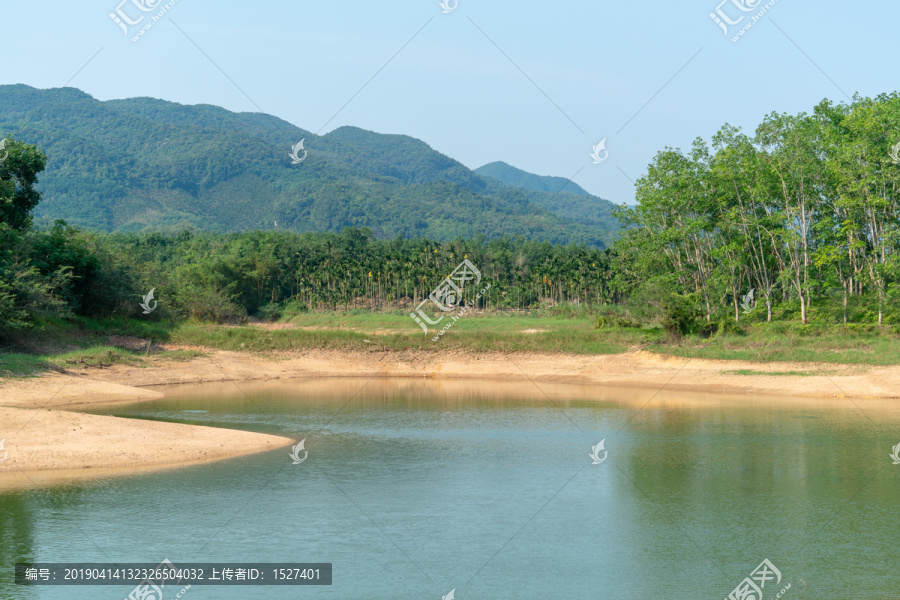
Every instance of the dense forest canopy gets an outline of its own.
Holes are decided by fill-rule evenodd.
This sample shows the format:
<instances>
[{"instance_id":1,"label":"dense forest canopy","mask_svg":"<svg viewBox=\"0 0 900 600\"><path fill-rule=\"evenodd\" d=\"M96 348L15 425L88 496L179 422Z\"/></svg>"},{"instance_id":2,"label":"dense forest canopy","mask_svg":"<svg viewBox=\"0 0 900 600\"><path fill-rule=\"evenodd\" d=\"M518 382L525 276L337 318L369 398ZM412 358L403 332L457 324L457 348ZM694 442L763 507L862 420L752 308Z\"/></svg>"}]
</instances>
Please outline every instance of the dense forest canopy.
<instances>
[{"instance_id":1,"label":"dense forest canopy","mask_svg":"<svg viewBox=\"0 0 900 600\"><path fill-rule=\"evenodd\" d=\"M569 179L561 177L536 175L516 168L501 161L497 161L482 166L474 170L476 174L496 180L507 185L531 190L549 192L565 192L576 195L591 197L591 194Z\"/></svg>"},{"instance_id":2,"label":"dense forest canopy","mask_svg":"<svg viewBox=\"0 0 900 600\"><path fill-rule=\"evenodd\" d=\"M272 116L258 113L236 113L210 105L189 106L144 97L102 102L74 88L40 90L24 85L0 86L0 136L9 135L41 149L49 158L39 186L44 199L35 212L35 222L46 228L59 218L78 226L100 231L180 231L186 227L221 232L267 230L340 232L346 227L368 227L380 237L422 237L442 241L483 234L489 239L512 236L556 243L579 243L600 248L610 245L618 228L612 203L594 196L526 188L482 176L410 136L381 134L345 126L320 136ZM308 155L300 164L292 164L289 151L302 139Z\"/></svg>"},{"instance_id":3,"label":"dense forest canopy","mask_svg":"<svg viewBox=\"0 0 900 600\"><path fill-rule=\"evenodd\" d=\"M751 137L726 124L712 139L712 149L698 139L689 153L667 148L655 157L646 175L637 182L637 206L621 213L628 228L616 248L625 259L620 263L634 283L654 280L678 292L696 294L708 319L725 303L732 306L735 319L741 319L736 300L752 288L765 306L770 321L776 304L796 303L802 323L809 322L808 311L816 300L839 297L842 307L842 320L846 323L852 298L873 298L879 324L898 295L900 233L900 95L894 93L873 99L857 97L849 104L820 103L811 114L792 115L771 113Z\"/></svg>"},{"instance_id":4,"label":"dense forest canopy","mask_svg":"<svg viewBox=\"0 0 900 600\"><path fill-rule=\"evenodd\" d=\"M45 316L87 315L237 321L249 316L273 318L290 311L408 309L419 302L464 259L469 259L492 286L478 301L479 309L524 310L573 302L601 315L616 304L679 335L701 328L703 322L795 320L801 323L899 323L896 299L900 293L900 205L900 97L896 93L872 99L856 97L850 104L819 103L810 115L769 114L752 136L726 124L713 138L711 147L698 139L689 152L669 148L658 153L637 185L638 205L617 210L625 229L612 248L602 249L586 244L557 244L518 237L477 235L441 240L415 235L377 239L370 229L349 227L340 232L259 231L220 233L198 231L101 233L77 229L61 221L46 229L34 228L29 219L37 201L36 178L46 161L41 151L12 137L5 139L8 156L0 165L0 335L28 328ZM149 316L140 315L139 300L153 288L161 308ZM338 132L344 143L370 135L356 131ZM437 203L446 200L439 188L430 187ZM180 118L177 110L165 118L175 123ZM504 184L481 180L485 188ZM373 157L391 164L396 157Z\"/></svg>"}]
</instances>

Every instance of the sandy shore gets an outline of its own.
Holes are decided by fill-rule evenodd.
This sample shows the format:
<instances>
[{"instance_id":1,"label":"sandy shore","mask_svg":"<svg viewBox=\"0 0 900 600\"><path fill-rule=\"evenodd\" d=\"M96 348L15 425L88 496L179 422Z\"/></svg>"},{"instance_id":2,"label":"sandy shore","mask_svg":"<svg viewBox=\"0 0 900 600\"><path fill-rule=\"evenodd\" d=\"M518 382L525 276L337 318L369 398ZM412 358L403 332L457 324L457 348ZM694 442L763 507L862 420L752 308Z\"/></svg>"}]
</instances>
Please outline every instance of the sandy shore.
<instances>
[{"instance_id":1,"label":"sandy shore","mask_svg":"<svg viewBox=\"0 0 900 600\"><path fill-rule=\"evenodd\" d=\"M50 409L30 409L0 408L0 439L4 440L4 450L0 451L0 458L7 457L0 464L0 489L33 487L63 479L91 478L143 470L156 470L206 462L273 449L289 444L292 440L276 436L206 427L120 418Z\"/></svg>"},{"instance_id":2,"label":"sandy shore","mask_svg":"<svg viewBox=\"0 0 900 600\"><path fill-rule=\"evenodd\" d=\"M270 355L214 351L185 363L152 358L148 367L115 366L103 369L70 369L64 374L51 374L37 378L0 380L0 439L6 442L0 453L0 487L35 485L54 479L53 474L68 478L76 471L82 476L196 464L290 445L288 438L239 431L83 414L72 410L119 402L131 402L160 398L163 394L146 386L192 383L324 377L383 377L469 379L500 379L552 383L581 383L682 391L807 398L868 398L891 399L900 397L900 368L805 364L764 363L667 358L640 351L608 356L520 354L352 353L325 351Z\"/></svg>"}]
</instances>

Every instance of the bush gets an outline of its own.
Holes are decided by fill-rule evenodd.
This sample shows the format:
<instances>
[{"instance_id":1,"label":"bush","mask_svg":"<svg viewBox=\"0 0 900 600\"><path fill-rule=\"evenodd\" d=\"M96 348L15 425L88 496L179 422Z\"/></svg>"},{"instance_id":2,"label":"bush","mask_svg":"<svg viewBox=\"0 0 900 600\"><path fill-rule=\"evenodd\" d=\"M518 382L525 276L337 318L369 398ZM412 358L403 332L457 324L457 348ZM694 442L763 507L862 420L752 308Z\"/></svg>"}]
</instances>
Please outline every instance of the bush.
<instances>
[{"instance_id":1,"label":"bush","mask_svg":"<svg viewBox=\"0 0 900 600\"><path fill-rule=\"evenodd\" d=\"M33 248L30 238L0 223L0 333L20 330L29 328L38 316L70 316L70 312L66 300L72 284L72 273L69 267L57 265L43 273L31 263Z\"/></svg>"},{"instance_id":2,"label":"bush","mask_svg":"<svg viewBox=\"0 0 900 600\"><path fill-rule=\"evenodd\" d=\"M306 304L296 300L292 300L285 303L282 308L282 318L290 318L299 314L303 314L309 312L309 308ZM359 311L355 310L350 312L350 314L365 313L368 311Z\"/></svg>"},{"instance_id":3,"label":"bush","mask_svg":"<svg viewBox=\"0 0 900 600\"><path fill-rule=\"evenodd\" d=\"M51 277L62 269L72 273L67 285L59 289L59 293L70 309L77 314L83 314L83 301L94 285L101 266L98 259L88 248L83 237L77 229L69 226L62 220L57 220L51 230L28 232L25 237L31 256L30 262L42 276Z\"/></svg>"},{"instance_id":4,"label":"bush","mask_svg":"<svg viewBox=\"0 0 900 600\"><path fill-rule=\"evenodd\" d=\"M676 341L696 330L698 321L701 313L698 303L698 297L694 294L684 295L669 293L660 300L661 316L661 324L671 340Z\"/></svg>"},{"instance_id":5,"label":"bush","mask_svg":"<svg viewBox=\"0 0 900 600\"><path fill-rule=\"evenodd\" d=\"M746 331L738 324L729 318L730 319L722 319L717 323L715 334L718 335L733 335L742 336L746 335Z\"/></svg>"},{"instance_id":6,"label":"bush","mask_svg":"<svg viewBox=\"0 0 900 600\"><path fill-rule=\"evenodd\" d=\"M278 321L282 316L284 312L284 307L279 303L271 303L259 308L256 316L261 319L267 321Z\"/></svg>"},{"instance_id":7,"label":"bush","mask_svg":"<svg viewBox=\"0 0 900 600\"><path fill-rule=\"evenodd\" d=\"M631 317L630 313L622 307L614 306L607 306L594 315L594 329L601 329L614 327L625 328L642 328L641 322Z\"/></svg>"},{"instance_id":8,"label":"bush","mask_svg":"<svg viewBox=\"0 0 900 600\"><path fill-rule=\"evenodd\" d=\"M229 299L223 292L209 289L195 289L189 290L180 290L177 302L181 312L191 319L202 321L212 321L216 323L242 323L247 321L246 312Z\"/></svg>"}]
</instances>

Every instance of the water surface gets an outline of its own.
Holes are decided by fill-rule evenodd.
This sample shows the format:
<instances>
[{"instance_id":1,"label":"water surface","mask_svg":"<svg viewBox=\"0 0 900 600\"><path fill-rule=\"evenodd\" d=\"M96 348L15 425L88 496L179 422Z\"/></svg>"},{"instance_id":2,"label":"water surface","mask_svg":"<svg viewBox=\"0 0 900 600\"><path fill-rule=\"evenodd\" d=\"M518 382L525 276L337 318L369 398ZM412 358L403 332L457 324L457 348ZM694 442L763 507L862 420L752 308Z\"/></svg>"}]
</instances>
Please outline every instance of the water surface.
<instances>
[{"instance_id":1,"label":"water surface","mask_svg":"<svg viewBox=\"0 0 900 600\"><path fill-rule=\"evenodd\" d=\"M724 598L766 558L782 572L781 585L764 588L768 600L790 582L785 598L893 598L900 587L897 550L900 539L900 470L887 456L900 439L900 409L896 402L738 397L564 385L478 381L323 379L170 387L164 400L102 408L102 413L264 432L306 440L307 460L294 466L288 448L196 467L84 481L24 492L0 492L0 599L122 599L131 587L16 587L10 583L14 562L246 562L331 562L335 581L331 587L191 587L187 599L337 598L348 599L440 598L454 588L456 599L616 598L622 600ZM608 459L596 466L587 455L604 438Z\"/></svg>"}]
</instances>

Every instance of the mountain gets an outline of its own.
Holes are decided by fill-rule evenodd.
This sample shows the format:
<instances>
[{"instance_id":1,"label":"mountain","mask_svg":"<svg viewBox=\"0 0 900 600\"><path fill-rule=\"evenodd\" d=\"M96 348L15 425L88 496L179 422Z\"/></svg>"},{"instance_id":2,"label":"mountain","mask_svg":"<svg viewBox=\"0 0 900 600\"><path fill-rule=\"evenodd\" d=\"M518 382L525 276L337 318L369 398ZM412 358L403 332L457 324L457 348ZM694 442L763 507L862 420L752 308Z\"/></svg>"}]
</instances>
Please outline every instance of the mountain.
<instances>
[{"instance_id":1,"label":"mountain","mask_svg":"<svg viewBox=\"0 0 900 600\"><path fill-rule=\"evenodd\" d=\"M532 202L553 213L600 231L618 231L619 222L612 214L613 205L608 201L592 195L570 180L563 177L541 176L530 173L499 161L477 168L474 172L489 180L499 183L505 187L522 190L526 190L526 197Z\"/></svg>"},{"instance_id":2,"label":"mountain","mask_svg":"<svg viewBox=\"0 0 900 600\"><path fill-rule=\"evenodd\" d=\"M475 174L491 178L509 186L522 188L535 191L559 193L564 192L584 196L591 196L591 194L570 180L562 177L546 176L540 176L521 170L501 161L497 161L485 165L474 170Z\"/></svg>"},{"instance_id":3,"label":"mountain","mask_svg":"<svg viewBox=\"0 0 900 600\"><path fill-rule=\"evenodd\" d=\"M483 234L487 237L515 236L556 243L576 242L603 248L614 238L620 224L611 215L612 203L591 196L527 189L482 176L410 136L381 134L352 127L341 127L321 137L273 116L260 113L236 113L211 105L186 105L150 98L100 101L74 88L40 90L24 85L0 86L0 137L8 135L39 147L49 158L39 183L44 199L35 212L37 224L46 224L60 217L75 225L106 231L177 230L186 227L224 231L276 228L297 231L339 231L347 227L368 227L383 236L426 237L442 240ZM291 148L303 139L300 164L292 164Z\"/></svg>"}]
</instances>

